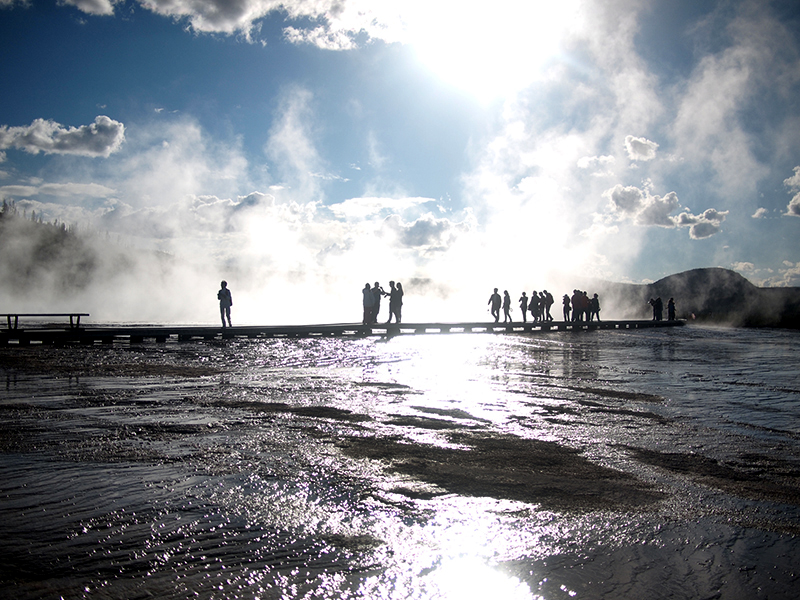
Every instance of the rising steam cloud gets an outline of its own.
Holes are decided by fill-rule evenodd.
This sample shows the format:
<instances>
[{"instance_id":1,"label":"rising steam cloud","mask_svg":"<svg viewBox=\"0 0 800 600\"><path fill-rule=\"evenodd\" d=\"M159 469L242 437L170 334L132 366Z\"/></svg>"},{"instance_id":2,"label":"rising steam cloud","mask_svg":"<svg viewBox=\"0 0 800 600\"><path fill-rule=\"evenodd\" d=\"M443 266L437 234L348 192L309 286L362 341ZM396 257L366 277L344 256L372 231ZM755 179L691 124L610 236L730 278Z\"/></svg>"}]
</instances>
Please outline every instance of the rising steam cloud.
<instances>
[{"instance_id":1,"label":"rising steam cloud","mask_svg":"<svg viewBox=\"0 0 800 600\"><path fill-rule=\"evenodd\" d=\"M289 83L278 93L257 154L245 149L240 131L227 137L189 113L159 112L122 123L104 115L77 127L43 119L0 127L0 160L18 151L58 158L60 167L13 180L10 168L0 194L24 215L75 226L91 259L91 277L74 286L52 269L38 280L40 287L15 295L4 289L3 303L21 307L66 302L99 318L215 322L215 293L221 279L227 279L234 294L233 322L355 321L360 317L360 290L366 282L398 280L406 284L408 320L482 319L488 294L494 286L515 294L548 288L557 298L586 278L627 280L654 230L695 248L714 245L728 263L756 278L760 267L747 257L725 255L725 241L742 223L769 224L767 208L753 206L758 187L773 176L770 164L795 144L791 118L775 117L755 153L752 128L743 115L754 114L767 91L777 98L792 98L795 63L790 57L785 26L769 11L749 11L745 2L724 16L726 46L711 50L680 74L668 93L641 55L643 10L598 2L565 3L574 18L566 20L560 54L543 63L534 85L520 85L494 106L473 109L492 116L464 137L463 159L447 193L438 196L399 173L396 149L367 120L353 119L362 137L351 144L368 147L369 167L346 168L323 138L325 109L312 84ZM327 50L351 51L376 41L412 43L429 50L453 33L445 28L452 14L476 26L474 38L482 37L480 5L442 4L434 14L429 2L221 0L138 0L148 11L178 20L196 32L232 34L238 42L267 42L259 28L266 16L280 14L282 39ZM64 0L87 15L113 15L122 4L108 0ZM800 257L787 255L771 281L785 285L798 282ZM800 217L800 166L784 182L792 197L783 214ZM519 18L515 2L500 2L502 24ZM348 116L368 113L360 100L348 99ZM359 188L344 186L359 168ZM783 211L784 196L772 214Z\"/></svg>"}]
</instances>

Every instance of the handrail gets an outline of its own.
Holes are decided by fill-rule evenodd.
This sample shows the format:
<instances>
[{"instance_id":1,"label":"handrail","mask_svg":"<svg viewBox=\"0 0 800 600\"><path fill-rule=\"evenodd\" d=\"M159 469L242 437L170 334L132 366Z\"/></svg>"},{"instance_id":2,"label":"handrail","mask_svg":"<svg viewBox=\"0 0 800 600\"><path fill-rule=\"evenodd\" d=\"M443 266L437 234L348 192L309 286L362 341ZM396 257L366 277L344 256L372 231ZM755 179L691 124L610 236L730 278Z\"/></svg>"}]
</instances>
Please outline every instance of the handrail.
<instances>
[{"instance_id":1,"label":"handrail","mask_svg":"<svg viewBox=\"0 0 800 600\"><path fill-rule=\"evenodd\" d=\"M0 313L0 316L5 316L7 320L7 325L9 330L18 330L19 317L69 317L70 321L70 329L75 329L80 328L80 319L82 316L89 317L90 313L81 313L73 312L71 313ZM12 323L12 317L13 319L13 326Z\"/></svg>"}]
</instances>

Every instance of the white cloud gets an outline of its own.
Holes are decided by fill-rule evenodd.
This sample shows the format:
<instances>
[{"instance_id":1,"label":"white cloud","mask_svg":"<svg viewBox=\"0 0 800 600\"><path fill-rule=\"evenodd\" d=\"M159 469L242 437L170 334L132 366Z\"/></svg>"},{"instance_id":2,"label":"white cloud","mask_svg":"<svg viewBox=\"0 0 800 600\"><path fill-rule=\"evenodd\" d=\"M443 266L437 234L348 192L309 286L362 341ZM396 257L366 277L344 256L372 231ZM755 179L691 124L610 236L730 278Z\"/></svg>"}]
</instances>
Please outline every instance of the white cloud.
<instances>
[{"instance_id":1,"label":"white cloud","mask_svg":"<svg viewBox=\"0 0 800 600\"><path fill-rule=\"evenodd\" d=\"M38 191L38 186L22 185L9 185L7 186L0 187L0 195L7 197L29 197L37 195Z\"/></svg>"},{"instance_id":2,"label":"white cloud","mask_svg":"<svg viewBox=\"0 0 800 600\"><path fill-rule=\"evenodd\" d=\"M49 183L35 186L27 185L6 186L0 187L0 195L9 197L13 196L18 197L33 197L41 195L46 195L64 197L71 197L75 196L80 197L105 198L112 196L117 192L113 189L96 183Z\"/></svg>"},{"instance_id":3,"label":"white cloud","mask_svg":"<svg viewBox=\"0 0 800 600\"><path fill-rule=\"evenodd\" d=\"M232 2L224 0L139 0L142 5L152 11L163 16L174 18L187 19L192 29L198 32L231 34L239 32L248 36L253 29L255 21L265 16L271 11L279 9L283 3L279 1L261 0L241 0ZM320 16L316 14L307 16Z\"/></svg>"},{"instance_id":4,"label":"white cloud","mask_svg":"<svg viewBox=\"0 0 800 600\"><path fill-rule=\"evenodd\" d=\"M400 214L409 209L423 204L436 202L430 198L398 198L376 197L361 197L348 200L327 206L336 217L348 220L364 220L376 217L383 217L393 214Z\"/></svg>"},{"instance_id":5,"label":"white cloud","mask_svg":"<svg viewBox=\"0 0 800 600\"><path fill-rule=\"evenodd\" d=\"M787 216L791 216L800 217L800 194L797 194L792 198L790 202L787 206L787 212L783 214Z\"/></svg>"},{"instance_id":6,"label":"white cloud","mask_svg":"<svg viewBox=\"0 0 800 600\"><path fill-rule=\"evenodd\" d=\"M121 0L59 0L59 4L73 6L85 13L98 16L106 16L114 14L114 7Z\"/></svg>"},{"instance_id":7,"label":"white cloud","mask_svg":"<svg viewBox=\"0 0 800 600\"><path fill-rule=\"evenodd\" d=\"M800 165L793 168L794 174L790 177L784 180L784 184L788 187L793 191L800 191Z\"/></svg>"},{"instance_id":8,"label":"white cloud","mask_svg":"<svg viewBox=\"0 0 800 600\"><path fill-rule=\"evenodd\" d=\"M721 229L720 225L728 215L728 211L719 211L715 209L708 209L700 215L695 215L688 211L684 211L675 217L671 214L681 207L677 194L671 191L664 196L654 195L647 189L643 190L633 186L623 186L619 184L604 192L603 196L609 199L610 215L618 221L632 219L635 224L642 226L657 226L667 228L689 227L691 239L703 239L719 233Z\"/></svg>"},{"instance_id":9,"label":"white cloud","mask_svg":"<svg viewBox=\"0 0 800 600\"><path fill-rule=\"evenodd\" d=\"M750 262L736 262L731 265L731 268L737 271L745 273L752 273L755 269L755 265Z\"/></svg>"},{"instance_id":10,"label":"white cloud","mask_svg":"<svg viewBox=\"0 0 800 600\"><path fill-rule=\"evenodd\" d=\"M794 174L790 177L784 180L784 184L789 188L792 193L797 192L790 201L787 208L786 216L791 216L800 217L800 166L794 167Z\"/></svg>"},{"instance_id":11,"label":"white cloud","mask_svg":"<svg viewBox=\"0 0 800 600\"><path fill-rule=\"evenodd\" d=\"M578 159L576 166L581 169L590 170L592 175L596 177L609 176L613 174L610 168L615 162L615 157L611 155L604 155L600 156L585 156Z\"/></svg>"},{"instance_id":12,"label":"white cloud","mask_svg":"<svg viewBox=\"0 0 800 600\"><path fill-rule=\"evenodd\" d=\"M304 43L310 44L322 49L329 50L351 50L357 46L352 33L343 31L331 31L328 27L320 26L310 30L296 28L289 26L284 29L284 36L289 42L297 44Z\"/></svg>"},{"instance_id":13,"label":"white cloud","mask_svg":"<svg viewBox=\"0 0 800 600\"><path fill-rule=\"evenodd\" d=\"M794 263L785 259L782 263L785 268L779 268L777 275L773 275L767 278L763 281L762 285L772 287L800 287L800 262ZM771 273L773 271L767 270Z\"/></svg>"},{"instance_id":14,"label":"white cloud","mask_svg":"<svg viewBox=\"0 0 800 600\"><path fill-rule=\"evenodd\" d=\"M656 143L645 138L640 138L629 135L625 137L625 146L629 159L636 161L649 161L654 159L659 145Z\"/></svg>"},{"instance_id":15,"label":"white cloud","mask_svg":"<svg viewBox=\"0 0 800 600\"><path fill-rule=\"evenodd\" d=\"M641 211L644 205L645 197L645 192L634 186L624 186L618 184L613 188L608 190L602 194L611 201L612 207L612 212L620 213L623 215L636 215Z\"/></svg>"},{"instance_id":16,"label":"white cloud","mask_svg":"<svg viewBox=\"0 0 800 600\"><path fill-rule=\"evenodd\" d=\"M689 227L689 231L691 239L705 239L721 232L721 224L725 219L730 211L718 211L715 209L707 209L704 213L698 216L688 212L681 213L675 220L676 227Z\"/></svg>"},{"instance_id":17,"label":"white cloud","mask_svg":"<svg viewBox=\"0 0 800 600\"><path fill-rule=\"evenodd\" d=\"M663 197L656 195L647 194L642 208L636 216L636 223L640 225L646 226L675 227L675 220L669 214L681 207L676 192L670 192Z\"/></svg>"},{"instance_id":18,"label":"white cloud","mask_svg":"<svg viewBox=\"0 0 800 600\"><path fill-rule=\"evenodd\" d=\"M107 157L119 149L125 138L125 128L123 124L106 116L97 116L93 124L67 128L51 120L37 119L30 125L16 127L0 126L0 150L11 148L20 149L32 154L38 153L75 155L93 157Z\"/></svg>"},{"instance_id":19,"label":"white cloud","mask_svg":"<svg viewBox=\"0 0 800 600\"><path fill-rule=\"evenodd\" d=\"M435 218L432 214L428 213L410 223L405 223L399 215L393 215L384 220L384 227L392 231L397 235L398 243L402 246L432 251L444 251L454 243L459 234L470 230L473 224L469 220L461 223L454 223L446 218Z\"/></svg>"},{"instance_id":20,"label":"white cloud","mask_svg":"<svg viewBox=\"0 0 800 600\"><path fill-rule=\"evenodd\" d=\"M766 217L768 213L767 209L763 207L759 207L752 216L752 218L756 219L760 219Z\"/></svg>"}]
</instances>

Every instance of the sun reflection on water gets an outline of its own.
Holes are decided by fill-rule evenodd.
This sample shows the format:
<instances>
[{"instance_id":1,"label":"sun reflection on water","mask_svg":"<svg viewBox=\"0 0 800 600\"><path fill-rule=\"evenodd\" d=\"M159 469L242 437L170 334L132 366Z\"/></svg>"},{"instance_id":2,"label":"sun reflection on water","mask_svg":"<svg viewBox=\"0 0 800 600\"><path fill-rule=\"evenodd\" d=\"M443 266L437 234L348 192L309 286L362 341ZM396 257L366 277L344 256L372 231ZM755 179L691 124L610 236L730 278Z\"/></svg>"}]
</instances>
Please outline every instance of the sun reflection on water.
<instances>
[{"instance_id":1,"label":"sun reflection on water","mask_svg":"<svg viewBox=\"0 0 800 600\"><path fill-rule=\"evenodd\" d=\"M487 598L502 598L506 600L539 600L541 596L534 596L527 585L516 578L508 576L493 568L476 556L466 555L460 555L445 559L441 564L431 575L436 583L439 593L436 597L449 600L483 600Z\"/></svg>"}]
</instances>

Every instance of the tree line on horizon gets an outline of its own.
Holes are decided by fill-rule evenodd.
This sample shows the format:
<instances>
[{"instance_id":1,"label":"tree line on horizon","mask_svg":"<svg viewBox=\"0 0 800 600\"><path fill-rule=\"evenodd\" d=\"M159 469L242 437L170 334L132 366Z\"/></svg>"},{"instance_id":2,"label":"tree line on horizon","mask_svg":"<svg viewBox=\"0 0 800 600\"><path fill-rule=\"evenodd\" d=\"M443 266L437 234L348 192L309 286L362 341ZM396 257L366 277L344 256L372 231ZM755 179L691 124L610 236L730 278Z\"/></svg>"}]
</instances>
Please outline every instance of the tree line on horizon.
<instances>
[{"instance_id":1,"label":"tree line on horizon","mask_svg":"<svg viewBox=\"0 0 800 600\"><path fill-rule=\"evenodd\" d=\"M7 289L6 293L12 296L40 291L44 293L67 293L85 289L95 278L103 261L113 260L117 269L124 269L132 263L132 258L120 247L112 243L108 236L104 239L100 236L79 232L77 226L56 219L51 222L45 221L41 212L20 210L15 203L4 199L0 211L0 275Z\"/></svg>"}]
</instances>

